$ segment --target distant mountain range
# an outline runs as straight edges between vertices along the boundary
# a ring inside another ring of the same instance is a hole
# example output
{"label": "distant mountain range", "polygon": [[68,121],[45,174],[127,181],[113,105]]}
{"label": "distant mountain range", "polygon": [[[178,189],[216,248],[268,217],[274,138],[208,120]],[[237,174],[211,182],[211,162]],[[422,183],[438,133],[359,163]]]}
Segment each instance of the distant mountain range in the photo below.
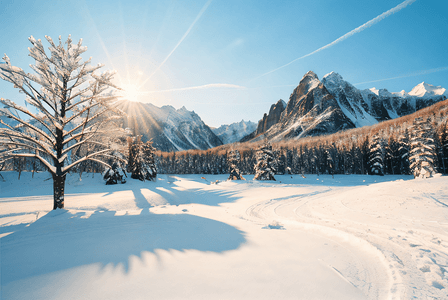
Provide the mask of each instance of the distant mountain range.
{"label": "distant mountain range", "polygon": [[266,112],[258,123],[243,120],[239,122],[214,128],[208,127],[194,111],[189,111],[184,107],[177,109],[171,106],[157,107],[151,104],[124,101],[122,109],[129,114],[124,120],[124,126],[130,128],[134,134],[142,135],[144,141],[152,139],[156,148],[163,151],[177,151],[193,149],[199,149],[203,150],[234,142],[258,141],[266,138],[274,142],[289,139],[296,139],[308,136],[314,136],[333,133],[347,129],[373,125],[379,122],[404,116],[446,99],[448,95],[447,89],[422,82],[414,87],[408,94],[404,91],[392,93],[384,89],[371,89],[359,90],[336,73],[332,72],[326,75],[320,80],[314,72],[310,71],[304,75],[299,84],[293,91],[288,102],[280,100],[273,104],[267,114]]}
{"label": "distant mountain range", "polygon": [[221,140],[225,144],[232,143],[240,141],[244,137],[251,133],[257,129],[257,124],[250,121],[246,121],[242,120],[242,121],[228,125],[223,125],[218,128],[212,128],[212,130]]}
{"label": "distant mountain range", "polygon": [[120,108],[129,115],[124,118],[123,126],[130,129],[136,135],[141,135],[143,142],[152,139],[154,148],[163,151],[179,151],[193,149],[199,149],[204,150],[222,145],[223,143],[201,119],[194,111],[189,111],[184,107],[176,110],[173,106],[164,106],[160,108],[148,103],[124,101]]}
{"label": "distant mountain range", "polygon": [[[320,80],[314,72],[310,71],[304,75],[299,84],[293,91],[287,103],[281,99],[272,105],[268,113],[265,113],[258,123],[243,120],[239,122],[214,128],[208,127],[194,111],[189,111],[184,107],[177,109],[171,106],[157,107],[149,103],[123,101],[120,108],[129,115],[123,118],[123,127],[128,128],[136,135],[142,135],[142,141],[152,140],[155,148],[162,151],[178,151],[194,149],[203,150],[234,142],[258,141],[266,138],[274,142],[290,139],[297,139],[308,136],[314,136],[333,133],[347,129],[373,125],[382,121],[396,118],[410,114],[448,98],[448,91],[444,88],[423,82],[414,87],[409,93],[402,91],[394,94],[384,89],[371,89],[359,90],[336,73],[332,72],[326,75]],[[18,125],[15,121],[2,116],[2,121],[13,126]]]}
{"label": "distant mountain range", "polygon": [[266,138],[273,141],[278,141],[286,139],[296,139],[304,137],[335,133],[342,130],[372,125],[382,121],[399,117],[410,114],[418,110],[444,100],[448,98],[448,93],[445,88],[428,84],[423,82],[414,87],[409,93],[402,91],[398,93],[391,93],[384,89],[379,90],[374,88],[363,90],[358,89],[348,82],[343,80],[342,76],[334,72],[325,75],[321,82],[313,71],[308,71],[302,79],[291,95],[287,104],[280,100],[271,106],[269,113],[264,115],[259,122],[256,130],[240,141],[256,141]]}

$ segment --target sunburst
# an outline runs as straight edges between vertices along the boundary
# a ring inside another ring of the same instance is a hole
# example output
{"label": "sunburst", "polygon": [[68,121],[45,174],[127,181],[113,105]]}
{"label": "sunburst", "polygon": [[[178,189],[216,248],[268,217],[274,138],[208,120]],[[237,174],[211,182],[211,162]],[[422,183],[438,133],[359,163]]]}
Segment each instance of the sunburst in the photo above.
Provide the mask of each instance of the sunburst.
{"label": "sunburst", "polygon": [[134,102],[138,102],[141,100],[140,97],[141,93],[137,84],[134,84],[131,83],[127,84],[122,84],[121,87],[121,93],[120,93],[124,100],[128,100]]}

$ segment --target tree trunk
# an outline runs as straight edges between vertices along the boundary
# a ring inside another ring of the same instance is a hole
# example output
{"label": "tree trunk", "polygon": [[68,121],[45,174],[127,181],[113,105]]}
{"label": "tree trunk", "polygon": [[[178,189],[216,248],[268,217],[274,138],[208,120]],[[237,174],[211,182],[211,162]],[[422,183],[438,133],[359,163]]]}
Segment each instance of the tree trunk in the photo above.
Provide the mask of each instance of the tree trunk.
{"label": "tree trunk", "polygon": [[63,209],[64,207],[64,201],[65,185],[65,181],[66,177],[65,176],[61,176],[53,175],[53,179],[54,197],[54,203],[53,210],[58,209],[56,208]]}

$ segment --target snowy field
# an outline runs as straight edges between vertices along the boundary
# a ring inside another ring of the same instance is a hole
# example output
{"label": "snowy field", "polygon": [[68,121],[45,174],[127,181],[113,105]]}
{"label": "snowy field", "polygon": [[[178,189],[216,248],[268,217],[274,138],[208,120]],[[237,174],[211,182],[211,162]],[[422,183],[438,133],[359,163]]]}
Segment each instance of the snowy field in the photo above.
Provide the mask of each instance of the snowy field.
{"label": "snowy field", "polygon": [[324,176],[277,176],[277,182],[258,182],[247,176],[247,181],[229,182],[224,175],[206,175],[160,176],[157,182],[141,182],[129,179],[125,185],[105,186],[99,174],[84,176],[81,182],[75,174],[67,179],[65,210],[52,211],[52,182],[47,174],[37,174],[33,180],[30,173],[23,173],[19,182],[15,172],[3,172],[4,181],[0,187],[1,299],[415,299],[448,299],[448,176],[416,181],[409,176]]}

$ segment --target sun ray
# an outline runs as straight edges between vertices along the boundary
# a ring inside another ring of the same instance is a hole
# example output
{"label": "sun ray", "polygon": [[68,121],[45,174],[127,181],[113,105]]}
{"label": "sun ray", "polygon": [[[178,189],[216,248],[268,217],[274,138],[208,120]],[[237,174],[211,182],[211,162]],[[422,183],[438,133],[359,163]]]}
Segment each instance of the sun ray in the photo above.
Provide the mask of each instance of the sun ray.
{"label": "sun ray", "polygon": [[127,78],[126,76],[127,84],[131,84],[130,79],[129,64],[127,47],[126,42],[126,36],[124,26],[123,14],[123,10],[122,5],[120,0],[119,3],[119,15],[120,21],[123,47],[124,57],[125,63],[125,67]]}
{"label": "sun ray", "polygon": [[[116,69],[114,65],[110,54],[99,32],[95,22],[91,14],[86,1],[84,1],[84,5],[87,16],[91,22],[93,26],[93,29],[99,41],[102,48],[106,55],[108,61],[110,65],[115,71]],[[118,75],[120,81],[122,81],[120,74],[117,74],[117,77]]]}
{"label": "sun ray", "polygon": [[140,87],[144,85],[164,64],[170,57],[188,35],[196,23],[201,17],[213,0],[209,0],[203,7],[193,22],[179,41],[176,45],[172,50],[162,62],[153,72],[152,74],[148,76],[148,78],[144,80]]}

